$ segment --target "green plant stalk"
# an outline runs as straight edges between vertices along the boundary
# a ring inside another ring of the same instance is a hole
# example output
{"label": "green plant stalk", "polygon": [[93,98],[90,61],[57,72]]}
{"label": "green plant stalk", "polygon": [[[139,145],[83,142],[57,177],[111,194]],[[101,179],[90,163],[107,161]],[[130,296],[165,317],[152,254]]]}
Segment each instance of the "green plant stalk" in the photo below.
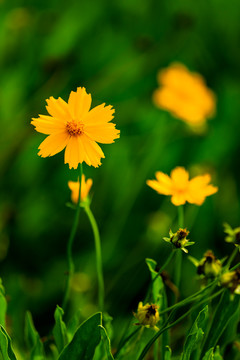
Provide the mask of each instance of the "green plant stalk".
{"label": "green plant stalk", "polygon": [[229,258],[225,267],[227,270],[230,268],[232,262],[236,256],[239,250],[238,246],[237,248],[236,246]]}
{"label": "green plant stalk", "polygon": [[90,205],[85,205],[84,208],[90,222],[93,232],[95,244],[96,258],[96,263],[98,282],[98,300],[99,310],[102,311],[104,310],[104,283],[102,265],[102,261],[101,244],[99,232],[98,228],[97,223],[91,210],[89,206]]}
{"label": "green plant stalk", "polygon": [[214,281],[207,285],[206,287],[191,295],[185,299],[172,306],[167,308],[160,312],[159,313],[160,316],[165,313],[175,309],[179,308],[188,304],[189,303],[197,300],[203,296],[205,296],[205,294],[201,294],[207,290],[208,292],[210,287],[211,288],[214,284],[215,286],[218,280],[214,280]]}
{"label": "green plant stalk", "polygon": [[[177,288],[179,289],[181,277],[182,263],[182,252],[180,249],[177,251],[176,252],[175,267],[174,282]],[[184,212],[183,205],[179,206],[178,207],[178,226],[179,228],[183,228],[184,220]]]}
{"label": "green plant stalk", "polygon": [[70,291],[71,284],[71,280],[74,273],[74,264],[72,254],[72,250],[73,244],[77,229],[79,221],[80,208],[81,196],[82,171],[82,163],[78,165],[79,179],[79,194],[78,201],[76,209],[75,216],[73,224],[69,238],[67,245],[67,264],[68,268],[66,284],[65,288],[65,292],[62,305],[63,311],[64,309],[65,311],[68,300]]}
{"label": "green plant stalk", "polygon": [[[153,344],[159,337],[163,332],[178,324],[180,322],[193,311],[198,307],[207,301],[209,301],[221,294],[225,289],[221,289],[216,293],[209,297],[209,298],[199,302],[195,305],[188,311],[180,317],[174,322],[168,325],[167,324],[171,318],[173,314],[171,313],[167,321],[163,326],[156,334],[147,344],[145,347],[137,360],[143,360],[145,356]],[[175,309],[172,311],[175,312]]]}

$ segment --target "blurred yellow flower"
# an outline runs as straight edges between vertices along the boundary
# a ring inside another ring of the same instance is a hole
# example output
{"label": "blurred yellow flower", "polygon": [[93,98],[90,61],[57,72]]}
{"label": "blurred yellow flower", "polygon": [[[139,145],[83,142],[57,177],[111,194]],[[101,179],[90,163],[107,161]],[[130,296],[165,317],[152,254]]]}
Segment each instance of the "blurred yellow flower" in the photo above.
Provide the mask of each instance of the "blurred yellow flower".
{"label": "blurred yellow flower", "polygon": [[153,328],[156,330],[158,330],[158,328],[156,326],[160,319],[158,310],[158,306],[154,304],[151,304],[147,303],[144,307],[142,302],[139,302],[138,306],[137,313],[134,313],[134,315],[137,319],[140,322],[135,325],[140,325]]}
{"label": "blurred yellow flower", "polygon": [[65,163],[69,163],[69,168],[77,168],[79,163],[85,162],[90,166],[98,167],[101,163],[100,159],[105,157],[103,152],[97,143],[113,143],[115,139],[119,138],[119,130],[115,129],[115,124],[109,122],[113,119],[114,109],[110,106],[106,106],[102,104],[90,110],[91,102],[91,94],[87,94],[85,88],[78,87],[76,92],[72,91],[67,102],[60,98],[56,99],[52,97],[46,100],[48,105],[46,108],[50,116],[44,115],[39,115],[39,118],[33,118],[31,123],[33,124],[38,132],[49,135],[39,146],[40,152],[37,154],[43,157],[52,156],[61,151],[66,147],[65,154]]}
{"label": "blurred yellow flower", "polygon": [[[87,197],[92,186],[93,181],[91,180],[93,179],[87,179],[87,181],[85,181],[85,176],[83,173],[82,177],[81,186],[81,201],[84,201]],[[72,202],[76,204],[78,203],[79,193],[79,188],[80,184],[79,181],[75,182],[71,181],[68,182],[68,187],[70,188],[71,192],[71,198]]]}
{"label": "blurred yellow flower", "polygon": [[212,180],[209,174],[194,177],[193,179],[189,180],[189,173],[182,167],[176,167],[171,173],[171,177],[159,171],[155,175],[157,180],[147,180],[147,185],[156,190],[160,194],[169,195],[173,196],[171,198],[172,203],[177,206],[182,205],[188,202],[192,204],[201,205],[204,201],[206,197],[215,193],[218,191],[218,188],[208,183]]}
{"label": "blurred yellow flower", "polygon": [[200,74],[191,72],[183,65],[179,63],[174,63],[167,68],[158,72],[158,80],[160,87],[153,93],[153,100],[155,105],[172,113],[172,115],[182,120],[191,125],[196,126],[203,125],[206,121],[206,119],[214,115],[216,106],[216,99],[214,93],[207,87],[203,78]]}

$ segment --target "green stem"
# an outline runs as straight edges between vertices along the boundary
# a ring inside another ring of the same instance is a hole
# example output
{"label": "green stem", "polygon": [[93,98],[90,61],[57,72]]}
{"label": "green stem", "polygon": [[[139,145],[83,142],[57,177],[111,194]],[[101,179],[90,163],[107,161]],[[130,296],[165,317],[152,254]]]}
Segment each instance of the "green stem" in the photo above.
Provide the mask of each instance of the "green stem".
{"label": "green stem", "polygon": [[[174,278],[174,282],[177,288],[179,289],[181,277],[182,263],[182,251],[179,249],[176,253],[175,271]],[[182,206],[178,206],[178,226],[179,228],[183,228],[184,220],[184,213],[183,204]]]}
{"label": "green stem", "polygon": [[87,204],[84,208],[87,215],[89,219],[93,231],[95,244],[96,258],[97,275],[98,279],[98,300],[99,310],[102,311],[104,310],[104,283],[103,276],[102,263],[101,244],[99,232],[97,224],[93,214],[89,206]]}
{"label": "green stem", "polygon": [[73,243],[76,233],[78,225],[79,219],[80,208],[81,196],[81,192],[82,172],[82,164],[79,164],[78,168],[79,174],[79,194],[78,201],[76,209],[75,217],[67,245],[67,264],[68,268],[66,284],[64,297],[62,305],[62,307],[65,311],[68,300],[70,291],[71,284],[71,280],[74,273],[74,264],[72,255],[72,251]]}
{"label": "green stem", "polygon": [[200,297],[205,296],[205,294],[204,294],[207,289],[208,292],[210,287],[211,288],[214,284],[215,286],[218,280],[216,280],[212,282],[203,289],[199,290],[199,291],[174,305],[165,309],[160,312],[159,313],[160,316],[165,313],[170,311],[171,310],[176,310],[176,309],[186,305],[191,302],[195,301]]}
{"label": "green stem", "polygon": [[227,263],[225,267],[227,270],[230,268],[232,262],[236,256],[239,250],[239,249],[237,246],[233,251],[227,262]]}

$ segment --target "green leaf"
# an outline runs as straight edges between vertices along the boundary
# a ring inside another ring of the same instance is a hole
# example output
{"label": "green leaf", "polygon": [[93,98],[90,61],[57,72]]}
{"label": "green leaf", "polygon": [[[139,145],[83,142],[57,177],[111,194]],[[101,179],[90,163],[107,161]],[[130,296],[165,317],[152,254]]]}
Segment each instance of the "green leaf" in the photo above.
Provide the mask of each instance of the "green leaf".
{"label": "green leaf", "polygon": [[208,350],[205,354],[202,360],[214,360],[214,351],[213,353],[214,349],[215,348],[212,348]]}
{"label": "green leaf", "polygon": [[5,360],[17,360],[12,348],[11,341],[11,340],[5,329],[0,324],[0,355],[2,355],[2,359]]}
{"label": "green leaf", "polygon": [[2,280],[0,278],[0,326],[1,324],[4,328],[5,326],[5,321],[7,306],[7,302],[5,296],[5,290],[2,284]]}
{"label": "green leaf", "polygon": [[197,346],[202,339],[204,333],[202,329],[205,328],[206,319],[208,314],[208,306],[205,306],[199,313],[190,330],[185,341],[183,351],[182,358],[180,359],[185,360],[189,360],[192,352]]}
{"label": "green leaf", "polygon": [[238,310],[240,302],[239,301],[239,296],[235,296],[233,300],[231,300],[230,294],[228,290],[226,290],[222,295],[215,312],[210,330],[204,347],[203,352],[204,353],[209,349],[216,346],[220,337],[227,326],[232,317],[235,316],[235,315]]}
{"label": "green leaf", "polygon": [[59,352],[60,354],[63,349],[68,343],[68,339],[66,326],[63,320],[62,321],[62,317],[64,313],[63,309],[61,308],[57,305],[57,307],[54,314],[55,322],[54,329],[53,327],[53,332],[54,338]]}
{"label": "green leaf", "polygon": [[87,360],[92,360],[94,355],[95,349],[101,339],[101,335],[100,330],[101,332],[99,325],[102,325],[102,313],[97,313],[91,317],[81,324],[81,325],[76,332],[71,342],[65,347],[60,355],[59,360],[78,360],[82,359]]}
{"label": "green leaf", "polygon": [[172,352],[170,347],[168,346],[166,346],[165,354],[164,359],[165,360],[171,360],[171,358]]}
{"label": "green leaf", "polygon": [[214,354],[214,360],[223,360],[223,357],[221,356],[219,346],[217,346]]}
{"label": "green leaf", "polygon": [[30,350],[30,360],[41,360],[45,359],[44,349],[39,335],[34,326],[32,318],[31,313],[27,311],[26,313],[25,322],[25,339]]}
{"label": "green leaf", "polygon": [[155,260],[147,258],[146,261],[146,263],[149,269],[151,275],[152,281],[152,292],[153,302],[161,307],[160,305],[161,305],[162,296],[161,292],[164,286],[163,283],[161,276],[155,271],[157,263]]}
{"label": "green leaf", "polygon": [[107,357],[108,360],[114,360],[114,358],[111,351],[111,343],[105,328],[103,326],[99,326],[101,330],[102,340],[104,344],[105,349]]}
{"label": "green leaf", "polygon": [[70,320],[67,325],[67,332],[69,341],[71,341],[74,335],[80,324],[81,312],[80,310],[77,310],[73,317]]}

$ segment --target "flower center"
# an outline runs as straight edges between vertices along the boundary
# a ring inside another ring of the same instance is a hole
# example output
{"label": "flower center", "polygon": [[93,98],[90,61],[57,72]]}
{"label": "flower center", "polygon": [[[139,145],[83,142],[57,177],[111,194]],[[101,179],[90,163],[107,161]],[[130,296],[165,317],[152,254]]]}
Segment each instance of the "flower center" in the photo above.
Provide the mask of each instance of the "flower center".
{"label": "flower center", "polygon": [[66,125],[67,132],[68,132],[70,136],[75,136],[80,135],[84,133],[83,129],[84,125],[81,123],[80,122],[68,121]]}

